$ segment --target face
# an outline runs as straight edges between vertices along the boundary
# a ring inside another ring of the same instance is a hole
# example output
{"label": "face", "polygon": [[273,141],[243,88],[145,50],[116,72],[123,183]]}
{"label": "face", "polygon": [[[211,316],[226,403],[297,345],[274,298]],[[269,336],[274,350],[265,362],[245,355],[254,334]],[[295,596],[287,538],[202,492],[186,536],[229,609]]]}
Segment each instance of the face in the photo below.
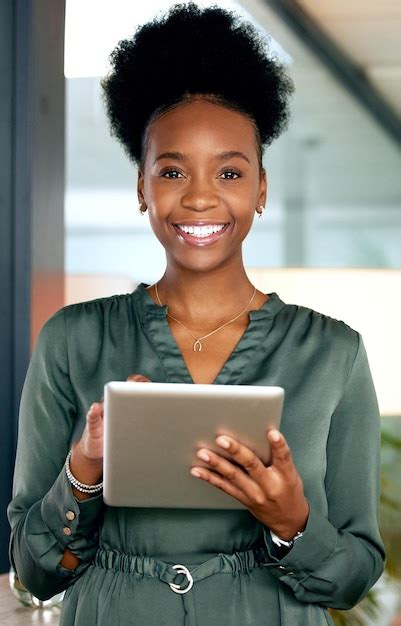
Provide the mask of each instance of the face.
{"label": "face", "polygon": [[[138,198],[147,208],[152,229],[166,251],[167,261],[193,271],[203,271],[221,266],[236,257],[241,258],[241,244],[251,227],[257,206],[265,204],[267,187],[265,170],[260,173],[255,134],[252,123],[244,116],[227,108],[203,100],[195,100],[167,112],[152,122],[149,132],[148,148],[143,169],[138,176]],[[201,236],[205,226],[214,226],[213,230],[222,229],[202,237],[196,237],[196,231],[187,234],[178,226],[190,228],[201,227]]]}

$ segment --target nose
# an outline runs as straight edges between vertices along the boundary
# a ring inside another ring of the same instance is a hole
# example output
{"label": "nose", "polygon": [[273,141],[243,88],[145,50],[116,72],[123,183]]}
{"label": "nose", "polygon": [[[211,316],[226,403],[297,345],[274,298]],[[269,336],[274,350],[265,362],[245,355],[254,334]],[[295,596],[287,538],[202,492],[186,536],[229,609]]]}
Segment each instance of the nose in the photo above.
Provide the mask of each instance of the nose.
{"label": "nose", "polygon": [[181,203],[183,207],[194,210],[198,212],[202,212],[208,209],[217,208],[219,205],[220,199],[218,194],[209,180],[204,177],[198,177],[194,178],[186,188]]}

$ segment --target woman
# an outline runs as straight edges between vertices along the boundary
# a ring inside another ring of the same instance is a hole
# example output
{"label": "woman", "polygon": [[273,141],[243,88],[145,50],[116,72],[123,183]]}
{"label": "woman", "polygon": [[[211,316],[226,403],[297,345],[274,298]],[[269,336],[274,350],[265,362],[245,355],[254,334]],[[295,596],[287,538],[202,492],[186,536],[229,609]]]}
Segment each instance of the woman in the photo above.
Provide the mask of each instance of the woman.
{"label": "woman", "polygon": [[[165,249],[167,262],[163,277],[152,286],[141,283],[133,292],[62,307],[44,324],[31,359],[21,399],[20,426],[13,499],[8,509],[12,533],[10,555],[21,581],[41,599],[67,588],[61,618],[61,626],[150,625],[321,625],[333,623],[326,608],[350,609],[363,597],[382,573],[385,554],[378,527],[377,512],[379,489],[379,413],[361,334],[344,323],[307,308],[284,303],[276,293],[262,293],[249,282],[242,260],[242,245],[256,213],[262,214],[268,191],[261,150],[286,128],[292,84],[279,62],[270,57],[266,43],[250,24],[217,7],[202,9],[191,3],[172,7],[168,14],[141,27],[132,39],[121,42],[112,54],[113,72],[102,82],[112,129],[139,170],[137,189],[141,212],[147,211],[153,231]],[[235,510],[187,510],[106,507],[102,499],[103,404],[99,399],[106,381],[126,379],[133,372],[132,379],[166,382],[284,386],[286,396],[280,432],[267,433],[274,453],[269,468],[235,438],[228,442],[232,462],[211,451],[194,477],[224,491],[247,508]],[[183,563],[193,575],[193,586],[172,568]]]}

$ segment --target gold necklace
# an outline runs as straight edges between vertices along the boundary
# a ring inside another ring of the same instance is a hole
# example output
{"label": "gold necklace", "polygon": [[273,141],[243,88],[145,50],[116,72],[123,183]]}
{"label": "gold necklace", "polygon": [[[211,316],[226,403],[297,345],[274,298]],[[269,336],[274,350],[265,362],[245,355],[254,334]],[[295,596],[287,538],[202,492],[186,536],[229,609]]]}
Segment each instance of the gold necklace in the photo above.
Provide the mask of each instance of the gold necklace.
{"label": "gold necklace", "polygon": [[[253,295],[244,310],[235,317],[218,328],[202,337],[197,338],[186,328],[184,324],[177,319],[171,315],[167,313],[167,315],[178,323],[182,325],[187,332],[195,339],[193,346],[194,351],[202,351],[202,345],[201,340],[202,340],[211,335],[237,319],[245,312],[251,303],[255,295],[256,291],[256,287],[254,287]],[[158,280],[155,284],[155,290],[158,301],[161,306],[163,306],[160,300],[158,292]]]}

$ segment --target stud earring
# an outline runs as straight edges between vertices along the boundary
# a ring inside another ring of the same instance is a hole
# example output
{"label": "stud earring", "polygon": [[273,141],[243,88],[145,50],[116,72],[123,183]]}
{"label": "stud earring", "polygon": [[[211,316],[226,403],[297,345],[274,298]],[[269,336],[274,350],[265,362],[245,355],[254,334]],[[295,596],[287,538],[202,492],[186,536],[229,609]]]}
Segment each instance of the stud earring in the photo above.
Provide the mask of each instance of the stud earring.
{"label": "stud earring", "polygon": [[259,218],[262,218],[264,210],[265,210],[265,207],[262,205],[261,205],[257,208],[261,210],[258,210],[256,209]]}

